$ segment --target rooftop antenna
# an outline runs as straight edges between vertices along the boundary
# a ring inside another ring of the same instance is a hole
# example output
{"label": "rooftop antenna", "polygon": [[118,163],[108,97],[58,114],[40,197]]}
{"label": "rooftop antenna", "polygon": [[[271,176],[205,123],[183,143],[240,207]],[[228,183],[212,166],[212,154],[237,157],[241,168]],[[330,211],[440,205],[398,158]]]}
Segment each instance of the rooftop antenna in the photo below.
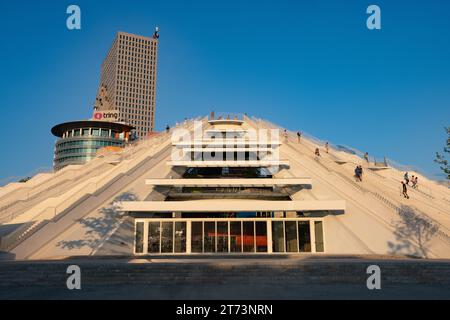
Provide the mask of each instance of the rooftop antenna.
{"label": "rooftop antenna", "polygon": [[155,31],[153,35],[153,39],[159,39],[159,28],[158,25],[155,29]]}

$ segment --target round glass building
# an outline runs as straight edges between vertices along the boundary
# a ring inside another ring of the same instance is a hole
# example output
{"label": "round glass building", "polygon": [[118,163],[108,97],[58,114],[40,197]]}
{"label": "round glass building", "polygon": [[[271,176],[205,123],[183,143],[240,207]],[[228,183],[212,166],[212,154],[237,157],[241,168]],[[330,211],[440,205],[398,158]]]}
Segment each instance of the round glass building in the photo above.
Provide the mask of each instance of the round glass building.
{"label": "round glass building", "polygon": [[59,138],[55,143],[54,160],[54,169],[59,170],[68,165],[76,165],[83,164],[96,157],[98,150],[105,147],[118,148],[122,147],[128,142],[130,135],[130,131],[135,128],[126,124],[120,123],[102,121],[87,120],[83,121],[78,121],[68,122],[56,125],[51,130],[52,134]]}

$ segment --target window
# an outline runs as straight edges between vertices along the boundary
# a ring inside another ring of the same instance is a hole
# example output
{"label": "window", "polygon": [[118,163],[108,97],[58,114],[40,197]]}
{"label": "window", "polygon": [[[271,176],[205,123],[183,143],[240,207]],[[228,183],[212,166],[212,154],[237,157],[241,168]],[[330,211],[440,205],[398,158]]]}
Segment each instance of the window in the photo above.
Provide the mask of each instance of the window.
{"label": "window", "polygon": [[204,252],[207,253],[211,253],[215,252],[216,231],[215,230],[215,222],[204,222]]}
{"label": "window", "polygon": [[149,222],[148,243],[148,252],[151,253],[159,253],[160,251],[160,222]]}
{"label": "window", "polygon": [[297,230],[297,225],[296,221],[285,221],[285,227],[286,247],[286,252],[298,252]]}
{"label": "window", "polygon": [[252,221],[244,221],[243,224],[243,252],[255,252],[255,245],[254,222]]}
{"label": "window", "polygon": [[194,253],[202,253],[203,251],[203,240],[202,242],[203,235],[203,223],[201,222],[192,222],[191,231],[191,251]]}
{"label": "window", "polygon": [[284,231],[283,221],[273,221],[272,224],[272,238],[273,252],[285,252],[285,248]]}
{"label": "window", "polygon": [[323,229],[323,225],[322,221],[316,221],[314,222],[315,232],[315,236],[316,252],[324,252],[324,248]]}
{"label": "window", "polygon": [[136,225],[135,245],[135,252],[138,253],[143,253],[143,239],[144,223],[142,222],[137,222]]}
{"label": "window", "polygon": [[175,249],[174,252],[177,253],[182,253],[186,252],[186,222],[175,222],[175,241],[174,245]]}
{"label": "window", "polygon": [[311,252],[310,228],[310,222],[308,221],[298,221],[298,229],[299,247],[299,251],[302,252]]}
{"label": "window", "polygon": [[230,252],[242,252],[242,229],[240,220],[239,222],[232,221],[231,223],[230,221]]}
{"label": "window", "polygon": [[161,252],[164,253],[172,253],[173,251],[173,223],[171,222],[162,222],[161,243]]}
{"label": "window", "polygon": [[217,252],[228,252],[228,222],[217,222]]}
{"label": "window", "polygon": [[257,221],[255,222],[256,236],[256,251],[259,252],[267,252],[267,223],[264,221]]}

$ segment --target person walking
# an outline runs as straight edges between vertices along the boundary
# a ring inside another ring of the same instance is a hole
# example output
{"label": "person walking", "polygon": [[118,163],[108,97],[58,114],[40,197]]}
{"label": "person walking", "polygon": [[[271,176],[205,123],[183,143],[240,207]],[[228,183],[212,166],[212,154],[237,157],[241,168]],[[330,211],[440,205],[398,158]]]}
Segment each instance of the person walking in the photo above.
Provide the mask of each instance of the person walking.
{"label": "person walking", "polygon": [[413,176],[411,181],[412,183],[412,187],[415,189],[419,188],[418,187],[418,178],[417,176]]}
{"label": "person walking", "polygon": [[407,185],[409,185],[409,176],[407,171],[404,175],[404,179]]}
{"label": "person walking", "polygon": [[287,144],[288,141],[288,134],[286,129],[284,129],[284,134],[283,132],[284,139]]}
{"label": "person walking", "polygon": [[402,192],[403,196],[407,199],[409,199],[409,196],[407,192],[407,185],[404,181],[400,182],[402,183]]}
{"label": "person walking", "polygon": [[329,144],[327,141],[325,145],[326,153],[329,153]]}
{"label": "person walking", "polygon": [[297,131],[297,140],[299,144],[301,141],[301,135],[302,135],[300,131]]}
{"label": "person walking", "polygon": [[365,160],[368,164],[369,162],[369,156],[368,152],[365,152],[364,157]]}
{"label": "person walking", "polygon": [[169,133],[170,129],[170,127],[168,124],[166,127],[166,133]]}
{"label": "person walking", "polygon": [[356,166],[354,170],[356,182],[357,181],[359,180],[360,182],[359,167],[360,166]]}
{"label": "person walking", "polygon": [[355,171],[354,169],[356,179],[357,181],[362,182],[362,168],[359,164],[357,167],[356,165]]}

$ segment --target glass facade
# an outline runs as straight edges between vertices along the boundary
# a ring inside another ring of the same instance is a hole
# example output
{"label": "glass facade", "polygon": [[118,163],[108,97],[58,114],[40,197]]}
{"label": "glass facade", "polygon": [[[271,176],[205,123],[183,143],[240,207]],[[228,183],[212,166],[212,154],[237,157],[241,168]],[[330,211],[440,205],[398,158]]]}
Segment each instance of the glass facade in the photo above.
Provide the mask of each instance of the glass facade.
{"label": "glass facade", "polygon": [[[311,225],[309,220],[303,220],[297,221],[288,220],[284,221],[272,221],[272,248],[273,252],[285,253],[308,252],[312,252],[311,239]],[[316,239],[316,252],[324,252],[323,243],[322,221],[315,221],[314,224]],[[318,234],[320,239],[321,244],[317,245]]]}
{"label": "glass facade", "polygon": [[[158,220],[150,219],[136,222],[136,239],[135,254],[144,254],[203,253],[207,254],[222,253],[293,253],[324,252],[323,221],[312,221],[304,219],[267,219],[263,220],[243,219],[236,220],[232,219],[222,219],[201,221],[164,219],[158,218]],[[147,248],[144,247],[144,230],[147,230],[148,237],[147,242]],[[316,241],[312,243],[313,233]]]}
{"label": "glass facade", "polygon": [[98,149],[106,147],[123,147],[125,142],[124,138],[119,136],[118,132],[114,130],[97,128],[80,128],[67,131],[63,135],[56,143],[55,148],[54,166],[56,171],[66,166],[72,164],[83,164],[96,157]]}

